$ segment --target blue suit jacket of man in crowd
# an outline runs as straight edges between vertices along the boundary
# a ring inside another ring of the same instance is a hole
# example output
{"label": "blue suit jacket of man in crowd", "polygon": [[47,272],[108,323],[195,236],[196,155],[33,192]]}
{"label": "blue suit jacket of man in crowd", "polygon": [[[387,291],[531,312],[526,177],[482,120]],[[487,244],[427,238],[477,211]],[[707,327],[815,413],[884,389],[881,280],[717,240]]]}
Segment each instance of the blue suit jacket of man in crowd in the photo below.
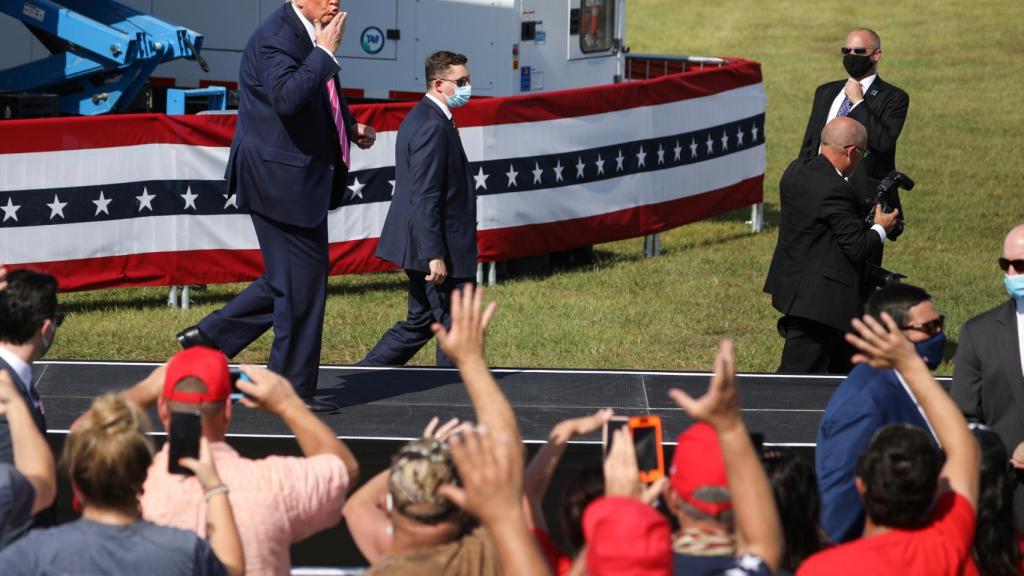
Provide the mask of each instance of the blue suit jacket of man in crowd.
{"label": "blue suit jacket of man in crowd", "polygon": [[832,396],[825,410],[818,430],[815,456],[817,477],[822,501],[821,525],[834,542],[844,542],[861,537],[864,525],[864,506],[855,486],[855,471],[858,457],[866,448],[875,432],[885,425],[901,423],[915,426],[929,431],[928,424],[892,369],[881,370],[862,364],[854,368]]}

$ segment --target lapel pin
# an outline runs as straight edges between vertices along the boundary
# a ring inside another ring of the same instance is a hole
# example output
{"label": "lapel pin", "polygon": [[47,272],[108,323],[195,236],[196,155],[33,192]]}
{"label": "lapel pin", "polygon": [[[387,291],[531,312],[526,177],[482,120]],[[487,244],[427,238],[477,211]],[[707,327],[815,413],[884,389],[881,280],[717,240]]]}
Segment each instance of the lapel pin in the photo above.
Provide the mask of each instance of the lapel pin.
{"label": "lapel pin", "polygon": [[873,96],[877,95],[877,90],[871,90],[870,95]]}

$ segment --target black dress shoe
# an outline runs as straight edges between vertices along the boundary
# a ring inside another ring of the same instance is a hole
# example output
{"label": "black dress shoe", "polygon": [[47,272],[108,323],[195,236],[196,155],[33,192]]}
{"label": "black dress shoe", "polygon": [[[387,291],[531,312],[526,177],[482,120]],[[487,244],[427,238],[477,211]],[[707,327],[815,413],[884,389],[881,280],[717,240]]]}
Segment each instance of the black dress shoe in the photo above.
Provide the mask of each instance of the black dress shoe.
{"label": "black dress shoe", "polygon": [[191,326],[178,333],[176,338],[182,349],[186,349],[197,346],[202,346],[215,349],[219,349],[216,343],[203,332],[202,332],[198,326]]}
{"label": "black dress shoe", "polygon": [[307,397],[302,399],[308,409],[315,414],[335,414],[340,413],[340,407],[333,402],[314,397]]}

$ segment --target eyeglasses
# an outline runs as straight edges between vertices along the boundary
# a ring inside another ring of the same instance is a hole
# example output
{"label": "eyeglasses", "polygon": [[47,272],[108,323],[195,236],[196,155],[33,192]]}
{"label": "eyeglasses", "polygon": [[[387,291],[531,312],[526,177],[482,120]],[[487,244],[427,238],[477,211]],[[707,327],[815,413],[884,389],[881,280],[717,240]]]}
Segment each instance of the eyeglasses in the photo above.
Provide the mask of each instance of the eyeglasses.
{"label": "eyeglasses", "polygon": [[1008,272],[1011,265],[1017,274],[1024,274],[1024,259],[1017,259],[1011,260],[1001,256],[998,260],[999,266],[1004,272]]}
{"label": "eyeglasses", "polygon": [[846,55],[853,54],[862,56],[870,53],[873,54],[874,50],[869,51],[869,49],[865,47],[845,47],[845,46],[841,48],[842,55]]}
{"label": "eyeglasses", "polygon": [[454,83],[458,87],[464,87],[470,84],[470,76],[466,76],[452,80],[453,79],[439,78],[437,79],[440,80]]}
{"label": "eyeglasses", "polygon": [[871,153],[867,149],[860,147],[856,145],[848,145],[844,148],[854,148],[858,150],[863,158],[868,156]]}
{"label": "eyeglasses", "polygon": [[54,315],[52,319],[55,325],[59,328],[62,324],[66,316],[66,313],[62,311],[57,311]]}
{"label": "eyeglasses", "polygon": [[938,318],[924,323],[918,324],[900,326],[901,330],[917,330],[933,336],[944,330],[945,316],[941,314]]}

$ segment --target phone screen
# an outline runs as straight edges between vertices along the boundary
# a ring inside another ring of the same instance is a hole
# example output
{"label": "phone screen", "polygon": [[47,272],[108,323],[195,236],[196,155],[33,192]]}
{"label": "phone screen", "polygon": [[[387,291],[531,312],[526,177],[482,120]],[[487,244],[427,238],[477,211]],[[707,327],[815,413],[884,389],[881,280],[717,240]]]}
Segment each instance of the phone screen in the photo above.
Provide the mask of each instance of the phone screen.
{"label": "phone screen", "polygon": [[606,459],[615,432],[621,428],[628,427],[629,417],[613,417],[604,425],[603,442],[603,455]]}
{"label": "phone screen", "polygon": [[178,460],[185,457],[198,458],[201,432],[201,419],[198,412],[186,412],[172,411],[169,435],[170,448],[168,469],[170,473],[186,475],[192,475],[191,471],[178,465]]}
{"label": "phone screen", "polygon": [[634,427],[633,432],[634,447],[636,452],[638,467],[641,472],[648,472],[659,469],[658,458],[658,450],[656,429],[654,426]]}

